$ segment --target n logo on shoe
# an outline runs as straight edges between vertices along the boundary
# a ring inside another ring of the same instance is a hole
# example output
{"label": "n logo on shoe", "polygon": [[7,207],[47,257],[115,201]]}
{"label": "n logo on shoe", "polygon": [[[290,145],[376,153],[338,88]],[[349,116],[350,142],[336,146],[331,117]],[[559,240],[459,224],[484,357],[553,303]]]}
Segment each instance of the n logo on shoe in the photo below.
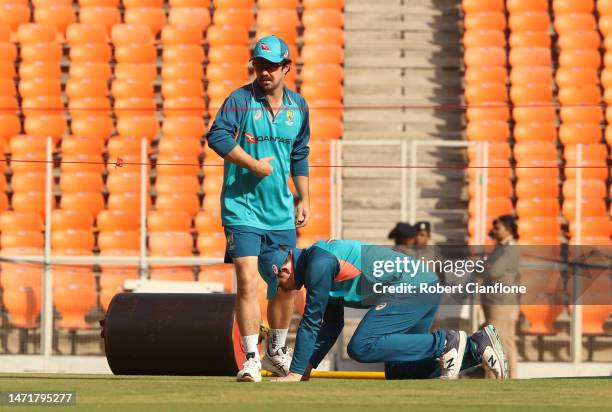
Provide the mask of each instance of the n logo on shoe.
{"label": "n logo on shoe", "polygon": [[447,364],[446,368],[449,369],[450,369],[454,367],[454,358],[451,358],[447,360]]}
{"label": "n logo on shoe", "polygon": [[496,361],[493,356],[492,354],[488,360],[489,363],[491,367],[495,367]]}

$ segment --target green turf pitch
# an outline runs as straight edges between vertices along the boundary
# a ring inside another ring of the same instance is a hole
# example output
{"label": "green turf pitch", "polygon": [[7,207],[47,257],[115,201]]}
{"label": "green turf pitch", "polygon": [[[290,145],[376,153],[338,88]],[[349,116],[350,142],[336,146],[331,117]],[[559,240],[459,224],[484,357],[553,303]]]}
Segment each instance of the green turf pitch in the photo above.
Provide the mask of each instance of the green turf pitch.
{"label": "green turf pitch", "polygon": [[347,411],[473,411],[595,411],[612,410],[612,379],[548,379],[507,381],[473,380],[443,381],[439,380],[411,381],[326,380],[320,379],[302,383],[276,383],[265,380],[262,384],[236,383],[231,378],[175,377],[75,375],[0,374],[0,391],[56,391],[69,390],[77,392],[77,407],[33,407],[21,408],[0,406],[0,411],[66,410],[71,411],[190,411],[213,410],[251,412],[264,411],[287,412],[332,410],[336,412]]}

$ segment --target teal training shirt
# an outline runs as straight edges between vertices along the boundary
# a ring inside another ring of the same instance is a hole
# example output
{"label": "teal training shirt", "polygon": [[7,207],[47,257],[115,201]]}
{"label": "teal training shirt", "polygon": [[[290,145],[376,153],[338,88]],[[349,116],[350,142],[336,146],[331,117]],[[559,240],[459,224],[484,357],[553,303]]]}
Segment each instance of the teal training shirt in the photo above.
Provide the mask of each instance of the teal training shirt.
{"label": "teal training shirt", "polygon": [[285,87],[281,107],[274,117],[271,112],[269,104],[259,84],[255,81],[232,92],[219,111],[207,137],[209,146],[223,158],[237,145],[254,158],[259,159],[275,156],[271,163],[274,172],[269,176],[260,179],[249,171],[226,160],[224,164],[224,184],[221,194],[222,222],[224,226],[236,226],[243,225],[265,230],[286,230],[295,228],[294,201],[288,186],[289,175],[296,176],[308,176],[309,114],[307,104],[301,95]]}

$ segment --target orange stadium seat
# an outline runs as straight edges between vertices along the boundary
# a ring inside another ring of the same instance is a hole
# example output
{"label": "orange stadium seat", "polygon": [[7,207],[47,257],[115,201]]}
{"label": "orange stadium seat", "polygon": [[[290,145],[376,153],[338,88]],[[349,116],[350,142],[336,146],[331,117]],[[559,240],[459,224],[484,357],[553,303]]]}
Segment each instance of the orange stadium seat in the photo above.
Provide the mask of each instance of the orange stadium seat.
{"label": "orange stadium seat", "polygon": [[231,64],[224,63],[220,64],[211,64],[207,65],[206,72],[207,77],[210,82],[215,82],[225,80],[231,80],[247,82],[249,76],[248,71],[246,64]]}
{"label": "orange stadium seat", "polygon": [[[215,9],[241,8],[253,8],[256,0],[215,0],[214,5]],[[175,1],[193,1],[191,0],[172,0]]]}
{"label": "orange stadium seat", "polygon": [[[605,216],[601,216],[599,217],[583,217],[580,222],[581,224],[581,231],[583,235],[588,236],[593,236],[612,237],[612,222],[609,217]],[[576,221],[571,221],[569,226],[570,230],[570,237],[575,237],[577,229],[576,225]]]}
{"label": "orange stadium seat", "polygon": [[234,279],[234,268],[229,265],[215,264],[217,265],[208,265],[199,267],[201,270],[199,274],[198,281],[204,283],[222,283],[225,293],[230,293],[233,291]]}
{"label": "orange stadium seat", "polygon": [[162,175],[157,178],[156,185],[156,192],[159,194],[182,193],[187,193],[196,194],[199,190],[199,182],[196,175]]}
{"label": "orange stadium seat", "polygon": [[612,14],[612,4],[610,1],[606,0],[600,0],[598,1],[597,2],[597,9],[600,15],[608,15]]}
{"label": "orange stadium seat", "polygon": [[17,174],[31,172],[45,172],[46,168],[46,159],[44,150],[36,153],[28,152],[15,154],[11,160],[11,169],[14,174]]}
{"label": "orange stadium seat", "polygon": [[52,212],[52,230],[55,231],[78,230],[83,230],[91,232],[93,229],[93,217],[87,212],[76,210],[63,210],[57,209]]}
{"label": "orange stadium seat", "polygon": [[[492,177],[488,179],[487,188],[487,197],[511,197],[513,192],[512,188],[512,184],[509,179]],[[470,181],[468,188],[468,193],[470,197],[476,197],[476,190],[477,185],[475,181]]]}
{"label": "orange stadium seat", "polygon": [[154,81],[157,75],[157,71],[155,63],[116,63],[114,71],[116,79],[123,79],[136,78],[145,79],[149,80]]}
{"label": "orange stadium seat", "polygon": [[204,95],[204,87],[203,82],[198,79],[178,79],[180,80],[168,81],[164,81],[162,84],[162,94],[165,99],[187,97],[202,98]]}
{"label": "orange stadium seat", "polygon": [[63,194],[76,193],[82,192],[85,187],[88,191],[95,192],[101,192],[103,187],[103,181],[102,177],[99,173],[89,172],[72,172],[68,173],[62,173],[60,177],[60,189]]}
{"label": "orange stadium seat", "polygon": [[153,35],[155,36],[159,34],[165,24],[166,18],[165,12],[162,8],[152,7],[138,7],[136,8],[126,8],[124,16],[124,21],[129,24],[140,24],[149,27]]}
{"label": "orange stadium seat", "polygon": [[562,144],[566,145],[569,144],[575,144],[579,143],[592,144],[599,143],[602,137],[600,125],[596,123],[572,123],[568,124],[566,123],[561,125],[559,129],[559,138]]}
{"label": "orange stadium seat", "polygon": [[[603,180],[607,179],[608,175],[608,167],[605,161],[595,160],[591,160],[587,159],[582,161],[582,179],[598,179]],[[567,159],[565,167],[565,173],[566,179],[576,179],[578,170],[576,161],[568,160]]]}
{"label": "orange stadium seat", "polygon": [[259,8],[263,10],[274,9],[297,9],[299,4],[299,0],[258,0],[257,4]]}
{"label": "orange stadium seat", "polygon": [[515,172],[517,179],[547,178],[551,178],[555,179],[559,177],[559,172],[557,160],[539,160],[531,160],[522,162],[515,167]]}
{"label": "orange stadium seat", "polygon": [[558,197],[559,193],[559,186],[556,178],[534,178],[532,179],[521,179],[517,180],[515,188],[516,196],[520,198],[547,197]]}
{"label": "orange stadium seat", "polygon": [[226,25],[229,26],[237,26],[246,28],[250,28],[254,25],[255,21],[254,15],[252,9],[246,8],[232,8],[228,9],[215,10],[213,17],[213,21],[215,25],[222,26]]}
{"label": "orange stadium seat", "polygon": [[311,28],[304,31],[303,36],[303,44],[307,45],[314,44],[332,44],[340,46],[344,46],[345,42],[345,35],[343,30],[338,28],[324,27],[318,28]]}
{"label": "orange stadium seat", "polygon": [[181,25],[167,25],[163,27],[161,37],[162,44],[166,46],[171,45],[187,44],[200,45],[202,42],[202,32],[197,27]]}
{"label": "orange stadium seat", "polygon": [[4,3],[0,4],[0,23],[8,25],[13,32],[17,32],[19,25],[29,22],[30,18],[30,8],[25,4],[19,4],[15,3]]}
{"label": "orange stadium seat", "polygon": [[491,83],[506,84],[508,79],[508,75],[504,67],[490,66],[486,66],[484,67],[471,67],[466,69],[464,79],[467,85],[477,84],[475,85]]}
{"label": "orange stadium seat", "polygon": [[162,126],[162,130],[165,137],[169,137],[173,136],[180,137],[192,137],[199,138],[205,134],[205,126],[202,118],[194,116],[185,116],[183,117],[173,117],[165,119]]}
{"label": "orange stadium seat", "polygon": [[[108,199],[108,210],[123,210],[132,211],[139,214],[140,206],[140,197],[139,193],[129,192],[124,192],[122,193],[111,193]],[[150,208],[151,202],[150,197],[147,196],[146,202],[148,208]]]}
{"label": "orange stadium seat", "polygon": [[580,106],[573,107],[561,107],[560,112],[560,118],[563,123],[600,123],[603,117],[600,106],[590,106],[578,107]]}
{"label": "orange stadium seat", "polygon": [[0,139],[6,140],[15,135],[19,133],[21,129],[21,124],[18,116],[14,114],[0,113]]}
{"label": "orange stadium seat", "polygon": [[217,25],[217,24],[208,28],[206,36],[207,36],[207,40],[210,46],[226,45],[240,45],[244,46],[248,45],[249,37],[249,33],[246,27],[242,26],[228,25]]}
{"label": "orange stadium seat", "polygon": [[116,172],[109,175],[106,182],[108,191],[111,194],[130,193],[139,192],[141,183],[141,174],[134,172]]}
{"label": "orange stadium seat", "polygon": [[[511,153],[509,144],[504,143],[494,142],[488,144],[488,155],[490,159],[492,158],[509,159]],[[468,159],[471,161],[476,161],[478,154],[478,148],[474,146],[469,146],[467,150]]]}
{"label": "orange stadium seat", "polygon": [[90,24],[99,24],[104,26],[109,34],[113,26],[121,23],[121,17],[119,9],[117,7],[95,6],[93,7],[84,7],[80,9],[79,18],[81,23]]}
{"label": "orange stadium seat", "polygon": [[240,81],[225,80],[221,80],[213,83],[209,83],[207,91],[208,96],[210,100],[215,100],[217,101],[225,99],[229,94],[243,85],[245,84]]}
{"label": "orange stadium seat", "polygon": [[11,39],[11,29],[9,25],[4,23],[0,23],[0,42],[9,42]]}
{"label": "orange stadium seat", "polygon": [[559,200],[556,198],[534,197],[536,198],[519,198],[516,205],[516,212],[520,219],[542,217],[557,217],[560,211]]}
{"label": "orange stadium seat", "polygon": [[21,231],[30,231],[34,232],[43,230],[44,226],[43,220],[40,215],[33,213],[29,213],[13,211],[6,211],[0,214],[0,232],[4,233]]}
{"label": "orange stadium seat", "polygon": [[[13,210],[20,212],[27,212],[36,213],[44,217],[45,211],[45,192],[35,192],[29,191],[27,192],[17,192],[13,193],[13,196],[11,201]],[[54,197],[52,200],[52,204],[56,203]]]}
{"label": "orange stadium seat", "polygon": [[551,49],[539,47],[533,47],[531,48],[520,48],[510,49],[509,58],[510,65],[514,67],[527,66],[550,66],[552,63]]}
{"label": "orange stadium seat", "polygon": [[[581,197],[588,198],[605,199],[607,192],[605,183],[603,180],[591,179],[582,179],[580,187],[581,191]],[[563,184],[563,196],[567,199],[576,199],[576,192],[577,188],[575,179],[566,179]]]}
{"label": "orange stadium seat", "polygon": [[467,127],[466,132],[467,139],[470,141],[506,141],[509,137],[509,128],[507,122],[499,121],[483,121],[481,122],[470,122]]}
{"label": "orange stadium seat", "polygon": [[97,216],[97,228],[102,232],[125,231],[138,231],[140,226],[139,218],[138,214],[132,211],[122,210],[102,210]]}
{"label": "orange stadium seat", "polygon": [[594,31],[580,31],[578,32],[571,32],[562,34],[558,40],[558,45],[562,52],[567,50],[586,49],[598,50],[601,45],[601,40],[598,33]]}
{"label": "orange stadium seat", "polygon": [[102,158],[97,155],[85,154],[82,153],[78,154],[64,154],[62,159],[61,170],[63,172],[77,172],[79,171],[84,172],[88,171],[101,173],[104,167]]}
{"label": "orange stadium seat", "polygon": [[582,104],[595,105],[599,104],[601,97],[599,86],[593,85],[585,85],[578,87],[570,87],[560,88],[558,95],[559,102],[563,105],[580,105]]}
{"label": "orange stadium seat", "polygon": [[108,42],[107,32],[104,26],[100,24],[89,24],[75,23],[68,26],[66,30],[66,40],[71,45],[93,43],[104,43]]}
{"label": "orange stadium seat", "polygon": [[551,122],[531,122],[529,123],[524,123],[516,124],[514,130],[514,137],[517,142],[541,141],[548,142],[555,142],[557,137],[557,131],[556,124]]}
{"label": "orange stadium seat", "polygon": [[117,249],[125,249],[138,250],[140,243],[140,236],[137,230],[128,231],[116,230],[114,231],[106,231],[100,232],[98,239],[98,245],[101,251]]}
{"label": "orange stadium seat", "polygon": [[161,73],[163,80],[169,80],[192,79],[203,80],[204,76],[204,71],[202,65],[198,63],[190,62],[176,62],[174,63],[164,63],[162,67]]}
{"label": "orange stadium seat", "polygon": [[528,106],[522,107],[515,107],[513,110],[513,117],[516,123],[537,122],[552,122],[556,120],[556,111],[555,107],[551,105],[532,106]]}
{"label": "orange stadium seat", "polygon": [[103,78],[78,78],[74,79],[69,79],[66,83],[65,92],[69,99],[79,99],[89,97],[107,97],[109,94],[107,82],[107,79]]}
{"label": "orange stadium seat", "polygon": [[555,161],[557,158],[557,154],[556,141],[545,142],[536,140],[526,140],[528,141],[514,143],[514,157],[518,163],[527,162],[533,160],[550,160]]}
{"label": "orange stadium seat", "polygon": [[79,99],[73,99],[69,101],[68,110],[72,118],[88,117],[93,116],[108,116],[111,110],[110,101],[105,97],[86,97]]}
{"label": "orange stadium seat", "polygon": [[45,152],[46,148],[46,139],[42,136],[20,135],[15,135],[10,138],[9,147],[9,152],[13,154],[13,159],[19,159],[19,156],[30,153],[36,153],[41,155]]}
{"label": "orange stadium seat", "polygon": [[[19,26],[17,32],[17,39],[19,43],[52,42],[57,41],[59,33],[55,27],[47,24],[29,23],[24,23]],[[8,39],[4,40],[8,42]]]}
{"label": "orange stadium seat", "polygon": [[161,0],[123,0],[123,4],[126,9],[144,7],[159,8],[163,7],[165,1]]}
{"label": "orange stadium seat", "polygon": [[45,186],[46,178],[46,174],[43,172],[31,171],[33,172],[26,172],[14,173],[12,177],[11,184],[14,193],[24,193],[29,191],[40,192],[44,192],[46,188]]}
{"label": "orange stadium seat", "polygon": [[[118,158],[114,157],[109,157],[108,166],[107,168],[108,174],[132,172],[133,173],[140,173],[142,168],[142,160],[140,154],[137,155],[129,154],[127,155],[122,155],[119,157],[122,161],[121,165],[117,166]],[[146,163],[146,169],[150,172],[151,167],[150,163]]]}
{"label": "orange stadium seat", "polygon": [[104,198],[100,192],[76,192],[72,193],[67,193],[62,195],[61,204],[63,209],[78,210],[88,212],[95,218],[100,211],[104,209]]}
{"label": "orange stadium seat", "polygon": [[115,79],[112,84],[111,91],[112,94],[115,99],[127,99],[131,97],[148,98],[154,98],[154,83],[147,79],[131,78],[133,79]]}
{"label": "orange stadium seat", "polygon": [[132,23],[127,23],[125,24],[117,24],[112,27],[110,35],[112,43],[116,46],[123,45],[123,46],[131,44],[148,44],[152,42],[154,35],[151,29],[146,24]]}
{"label": "orange stadium seat", "polygon": [[193,240],[190,232],[174,231],[168,232],[154,232],[149,234],[149,239],[148,244],[152,256],[191,256],[192,254]]}
{"label": "orange stadium seat", "polygon": [[247,62],[250,58],[250,51],[247,47],[243,46],[229,45],[218,45],[210,48],[208,52],[208,61],[211,63],[224,63],[224,62],[237,64]]}
{"label": "orange stadium seat", "polygon": [[46,42],[44,43],[40,42],[36,43],[23,44],[21,48],[21,57],[23,61],[42,61],[55,62],[59,63],[62,57],[62,49],[60,44],[55,42]]}
{"label": "orange stadium seat", "polygon": [[467,49],[471,48],[486,47],[506,47],[506,39],[502,31],[490,30],[476,30],[474,31],[467,31],[464,33],[463,40],[464,47]]}
{"label": "orange stadium seat", "polygon": [[207,173],[204,179],[203,186],[203,190],[205,194],[220,194],[222,190],[223,184],[223,177],[220,173],[218,175]]}
{"label": "orange stadium seat", "polygon": [[[590,31],[595,30],[596,24],[594,16],[592,14],[580,13],[571,13],[567,13],[555,15],[554,27],[558,34],[561,34],[569,32],[582,31]],[[600,29],[605,36],[607,33],[607,20],[605,15],[600,20]]]}
{"label": "orange stadium seat", "polygon": [[[593,144],[589,145],[582,145],[582,159],[586,161],[599,161],[605,163],[608,156],[607,153],[607,149],[605,144]],[[564,147],[564,156],[569,163],[575,163],[577,158],[577,146],[573,145],[569,145]]]}
{"label": "orange stadium seat", "polygon": [[[39,317],[42,303],[39,278],[41,277],[41,270],[23,270],[24,273],[19,273],[18,276],[13,276],[18,280],[10,286],[5,286],[3,294],[3,302],[10,318],[10,324],[15,327],[20,328],[31,329],[39,327]],[[10,274],[5,274],[4,278],[9,278]],[[7,280],[3,279],[3,282]]]}
{"label": "orange stadium seat", "polygon": [[53,230],[51,235],[52,249],[84,249],[91,250],[95,243],[94,233],[90,230],[79,230],[72,229],[68,230]]}
{"label": "orange stadium seat", "polygon": [[[590,85],[596,85],[598,82],[598,76],[597,69],[595,68],[572,67],[568,68],[558,68],[555,79],[560,88],[571,87],[580,87]],[[602,71],[602,84],[605,77]]]}
{"label": "orange stadium seat", "polygon": [[[41,8],[47,7],[53,5],[58,5],[69,6],[73,3],[69,0],[33,0],[32,3],[35,9],[36,8],[43,7]],[[8,0],[11,1],[13,0]]]}
{"label": "orange stadium seat", "polygon": [[[115,58],[118,63],[137,63],[135,64],[152,63],[155,61],[157,52],[155,45],[151,44],[130,43],[130,44],[119,45],[115,47]],[[178,45],[173,47],[179,47]]]}
{"label": "orange stadium seat", "polygon": [[509,44],[511,48],[524,48],[539,47],[550,48],[551,44],[551,37],[549,31],[524,31],[522,32],[511,32],[509,39]]}
{"label": "orange stadium seat", "polygon": [[10,61],[0,60],[0,77],[5,78],[12,78],[16,76],[16,72],[14,62]]}
{"label": "orange stadium seat", "polygon": [[560,14],[577,13],[592,13],[594,9],[594,0],[583,0],[579,1],[567,0],[554,0],[552,3],[554,13]]}
{"label": "orange stadium seat", "polygon": [[481,12],[477,13],[470,13],[465,16],[464,21],[464,27],[466,31],[475,30],[494,30],[503,31],[506,27],[506,18],[502,12]]}
{"label": "orange stadium seat", "polygon": [[78,117],[72,120],[71,127],[73,134],[78,136],[94,138],[106,140],[111,136],[113,129],[113,123],[111,118],[107,116],[81,116],[83,117]]}
{"label": "orange stadium seat", "polygon": [[90,61],[86,62],[71,62],[69,70],[69,79],[75,79],[90,78],[103,79],[108,80],[111,76],[111,66],[106,62],[95,62]]}
{"label": "orange stadium seat", "polygon": [[530,84],[543,84],[544,86],[552,84],[553,78],[551,67],[541,66],[520,66],[512,69],[510,73],[510,81],[513,86],[522,85],[526,86]]}
{"label": "orange stadium seat", "polygon": [[179,25],[192,26],[204,31],[207,29],[211,22],[210,12],[207,8],[199,7],[180,7],[178,8],[171,8],[168,17],[168,22],[173,25]]}
{"label": "orange stadium seat", "polygon": [[465,98],[468,104],[497,103],[502,103],[507,101],[507,92],[506,85],[501,83],[482,83],[480,84],[467,85],[465,88]]}
{"label": "orange stadium seat", "polygon": [[305,29],[308,30],[315,28],[336,28],[341,29],[344,25],[344,15],[342,11],[330,9],[312,9],[310,10],[304,10],[302,17],[302,23]]}
{"label": "orange stadium seat", "polygon": [[314,100],[341,100],[343,95],[343,89],[341,84],[337,82],[330,82],[319,81],[315,82],[304,82],[302,83],[300,92],[307,101]]}
{"label": "orange stadium seat", "polygon": [[190,156],[194,154],[199,154],[201,151],[200,138],[196,137],[179,136],[177,137],[164,136],[160,141],[158,146],[160,155],[165,157],[175,155],[186,156]]}
{"label": "orange stadium seat", "polygon": [[132,137],[140,139],[140,138],[145,137],[150,141],[154,139],[159,131],[159,124],[156,117],[152,115],[131,115],[131,113],[126,113],[126,115],[118,118],[116,127],[120,136],[125,137]]}
{"label": "orange stadium seat", "polygon": [[115,114],[118,118],[127,117],[153,117],[157,107],[154,98],[128,97],[130,98],[116,99],[114,105],[114,110]]}
{"label": "orange stadium seat", "polygon": [[[606,204],[602,199],[588,198],[583,198],[581,201],[581,218],[588,217],[606,217]],[[576,202],[575,198],[566,198],[563,203],[563,214],[568,221],[574,221],[576,218]]]}
{"label": "orange stadium seat", "polygon": [[311,136],[315,139],[338,139],[342,137],[343,133],[343,126],[342,121],[334,117],[328,116],[324,117],[315,117],[311,119],[310,124]]}
{"label": "orange stadium seat", "polygon": [[330,65],[325,64],[323,65],[304,65],[302,68],[301,75],[302,81],[307,82],[319,81],[334,82],[340,83],[344,78],[344,72],[341,66],[335,65]]}
{"label": "orange stadium seat", "polygon": [[[512,203],[510,199],[505,197],[493,198],[487,198],[487,214],[489,215],[498,216],[506,214],[512,214]],[[476,204],[475,199],[470,199],[468,206],[469,215],[474,217],[476,209]]]}
{"label": "orange stadium seat", "polygon": [[0,235],[0,242],[3,248],[11,248],[30,247],[43,248],[44,242],[43,233],[39,230],[16,230],[18,231],[4,232]]}
{"label": "orange stadium seat", "polygon": [[548,12],[525,12],[521,13],[511,13],[508,20],[509,29],[513,32],[537,32],[548,31],[550,26],[550,17]]}
{"label": "orange stadium seat", "polygon": [[199,209],[199,200],[197,194],[187,193],[165,193],[163,194],[159,194],[156,199],[155,206],[157,210],[179,210],[184,211],[189,214],[192,219],[197,213]]}
{"label": "orange stadium seat", "polygon": [[71,5],[50,5],[46,7],[38,7],[34,9],[34,21],[38,23],[50,25],[56,27],[61,34],[65,33],[67,27],[76,20],[75,12]]}
{"label": "orange stadium seat", "polygon": [[226,245],[226,240],[225,236],[223,232],[217,232],[213,233],[203,233],[199,234],[197,241],[197,246],[200,256],[221,258],[225,255]]}
{"label": "orange stadium seat", "polygon": [[163,49],[163,59],[164,63],[190,62],[195,63],[203,63],[204,59],[204,52],[202,48],[198,45],[190,45],[183,44],[179,45],[173,46],[168,46]]}
{"label": "orange stadium seat", "polygon": [[579,50],[567,50],[559,54],[559,63],[560,67],[581,67],[594,69],[598,69],[601,64],[601,56],[599,50],[577,49]]}
{"label": "orange stadium seat", "polygon": [[342,47],[335,45],[305,45],[302,49],[301,57],[303,64],[342,64],[344,60],[344,53]]}
{"label": "orange stadium seat", "polygon": [[152,211],[148,213],[147,224],[149,232],[173,232],[171,231],[188,232],[191,230],[191,218],[187,212],[178,210],[166,210],[162,211]]}
{"label": "orange stadium seat", "polygon": [[164,99],[163,106],[164,115],[167,117],[202,116],[203,116],[205,109],[205,104],[203,98],[191,97],[181,97],[177,98],[172,98]]}
{"label": "orange stadium seat", "polygon": [[504,48],[498,47],[482,47],[480,48],[471,48],[466,50],[464,54],[464,61],[466,66],[470,68],[475,67],[506,66],[506,52]]}
{"label": "orange stadium seat", "polygon": [[[61,96],[61,84],[60,79],[48,77],[39,77],[41,78],[26,79],[19,81],[19,93],[22,98],[33,98],[39,96]],[[15,95],[14,82],[10,79],[6,79],[9,86],[12,86],[12,90],[9,94],[7,89],[4,94],[7,95]]]}
{"label": "orange stadium seat", "polygon": [[460,3],[465,13],[491,12],[493,11],[502,12],[504,11],[504,6],[502,0],[464,0]]}
{"label": "orange stadium seat", "polygon": [[208,211],[206,212],[202,211],[197,214],[195,221],[196,233],[218,232],[222,232],[223,228],[221,220],[220,212],[216,211]]}
{"label": "orange stadium seat", "polygon": [[191,156],[180,156],[176,155],[164,156],[158,156],[157,161],[157,176],[169,175],[180,176],[178,175],[194,176],[198,176],[199,164],[197,153],[193,153]]}

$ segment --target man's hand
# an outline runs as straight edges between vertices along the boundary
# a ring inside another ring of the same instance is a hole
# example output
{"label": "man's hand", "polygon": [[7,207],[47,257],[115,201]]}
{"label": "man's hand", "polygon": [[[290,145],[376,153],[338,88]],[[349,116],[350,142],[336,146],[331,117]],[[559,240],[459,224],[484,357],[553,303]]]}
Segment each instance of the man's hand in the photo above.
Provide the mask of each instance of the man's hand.
{"label": "man's hand", "polygon": [[291,372],[286,376],[284,377],[279,377],[272,380],[275,382],[298,382],[302,380],[302,375],[297,373]]}
{"label": "man's hand", "polygon": [[295,213],[295,220],[296,228],[305,227],[309,220],[311,215],[311,211],[310,206],[308,201],[304,201],[300,200],[297,205]]}
{"label": "man's hand", "polygon": [[276,157],[271,156],[269,157],[263,158],[255,161],[253,166],[250,169],[253,174],[259,178],[263,178],[272,174],[273,168],[270,162]]}

